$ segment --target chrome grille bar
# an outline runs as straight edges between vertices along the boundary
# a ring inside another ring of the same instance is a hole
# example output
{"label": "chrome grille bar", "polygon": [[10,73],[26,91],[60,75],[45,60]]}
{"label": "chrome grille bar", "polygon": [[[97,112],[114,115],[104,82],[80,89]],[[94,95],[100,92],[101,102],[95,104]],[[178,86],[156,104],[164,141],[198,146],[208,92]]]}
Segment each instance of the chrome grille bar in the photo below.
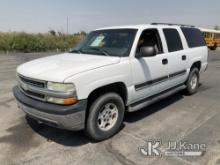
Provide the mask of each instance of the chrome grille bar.
{"label": "chrome grille bar", "polygon": [[[41,100],[42,101],[46,101],[46,97],[48,96],[58,98],[67,98],[75,96],[73,92],[67,92],[53,91],[46,88],[46,82],[32,79],[30,78],[26,78],[25,76],[25,81],[23,76],[18,75],[18,81],[20,90],[26,95],[35,99]],[[42,89],[42,84],[44,84],[44,89],[43,87]],[[40,84],[41,84],[41,85],[37,85]]]}
{"label": "chrome grille bar", "polygon": [[19,79],[23,82],[27,84],[41,88],[45,88],[46,86],[46,82],[45,81],[37,80],[29,78],[19,75],[18,74]]}

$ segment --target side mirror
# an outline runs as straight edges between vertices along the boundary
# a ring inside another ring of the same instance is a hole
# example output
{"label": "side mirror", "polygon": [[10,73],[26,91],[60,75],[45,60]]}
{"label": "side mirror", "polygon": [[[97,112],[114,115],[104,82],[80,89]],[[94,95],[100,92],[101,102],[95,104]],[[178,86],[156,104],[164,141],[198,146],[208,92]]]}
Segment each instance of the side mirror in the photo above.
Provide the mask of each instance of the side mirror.
{"label": "side mirror", "polygon": [[145,46],[147,47],[142,47],[140,48],[140,52],[137,57],[151,57],[156,55],[156,51],[154,47],[152,46]]}

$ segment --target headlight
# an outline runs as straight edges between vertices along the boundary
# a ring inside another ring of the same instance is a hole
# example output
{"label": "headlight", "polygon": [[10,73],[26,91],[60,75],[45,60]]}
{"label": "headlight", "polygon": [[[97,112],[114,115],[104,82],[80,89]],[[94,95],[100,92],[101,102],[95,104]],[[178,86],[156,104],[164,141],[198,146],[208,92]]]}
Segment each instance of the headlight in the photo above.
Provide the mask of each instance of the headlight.
{"label": "headlight", "polygon": [[76,93],[76,89],[74,84],[68,84],[58,83],[48,82],[47,84],[47,88],[52,91],[56,92],[69,93],[71,94],[71,97],[65,98],[60,98],[48,96],[47,99],[48,102],[59,104],[67,105],[76,103],[78,101],[77,98]]}
{"label": "headlight", "polygon": [[76,90],[76,89],[74,84],[66,84],[60,83],[48,82],[47,85],[47,87],[49,90],[63,92],[75,92]]}

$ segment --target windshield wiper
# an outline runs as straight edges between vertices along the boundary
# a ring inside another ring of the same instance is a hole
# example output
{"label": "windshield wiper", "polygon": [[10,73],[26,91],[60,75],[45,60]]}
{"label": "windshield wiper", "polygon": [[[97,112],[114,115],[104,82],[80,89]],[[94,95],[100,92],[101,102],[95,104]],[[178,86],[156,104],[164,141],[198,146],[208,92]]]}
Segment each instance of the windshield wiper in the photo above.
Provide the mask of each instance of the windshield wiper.
{"label": "windshield wiper", "polygon": [[101,48],[89,48],[93,50],[98,50],[100,52],[104,55],[109,56],[109,53],[105,50]]}
{"label": "windshield wiper", "polygon": [[79,50],[75,49],[73,50],[71,50],[70,53],[78,53],[82,54],[82,51],[78,49]]}

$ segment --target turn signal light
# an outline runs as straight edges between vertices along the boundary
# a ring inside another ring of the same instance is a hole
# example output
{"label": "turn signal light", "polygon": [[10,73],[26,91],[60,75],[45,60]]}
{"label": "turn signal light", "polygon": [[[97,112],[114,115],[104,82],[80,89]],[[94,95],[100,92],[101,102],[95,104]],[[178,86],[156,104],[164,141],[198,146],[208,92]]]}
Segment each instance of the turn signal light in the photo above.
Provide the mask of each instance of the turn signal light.
{"label": "turn signal light", "polygon": [[77,102],[78,100],[75,98],[65,98],[64,100],[63,98],[63,103],[66,105],[73,104]]}

